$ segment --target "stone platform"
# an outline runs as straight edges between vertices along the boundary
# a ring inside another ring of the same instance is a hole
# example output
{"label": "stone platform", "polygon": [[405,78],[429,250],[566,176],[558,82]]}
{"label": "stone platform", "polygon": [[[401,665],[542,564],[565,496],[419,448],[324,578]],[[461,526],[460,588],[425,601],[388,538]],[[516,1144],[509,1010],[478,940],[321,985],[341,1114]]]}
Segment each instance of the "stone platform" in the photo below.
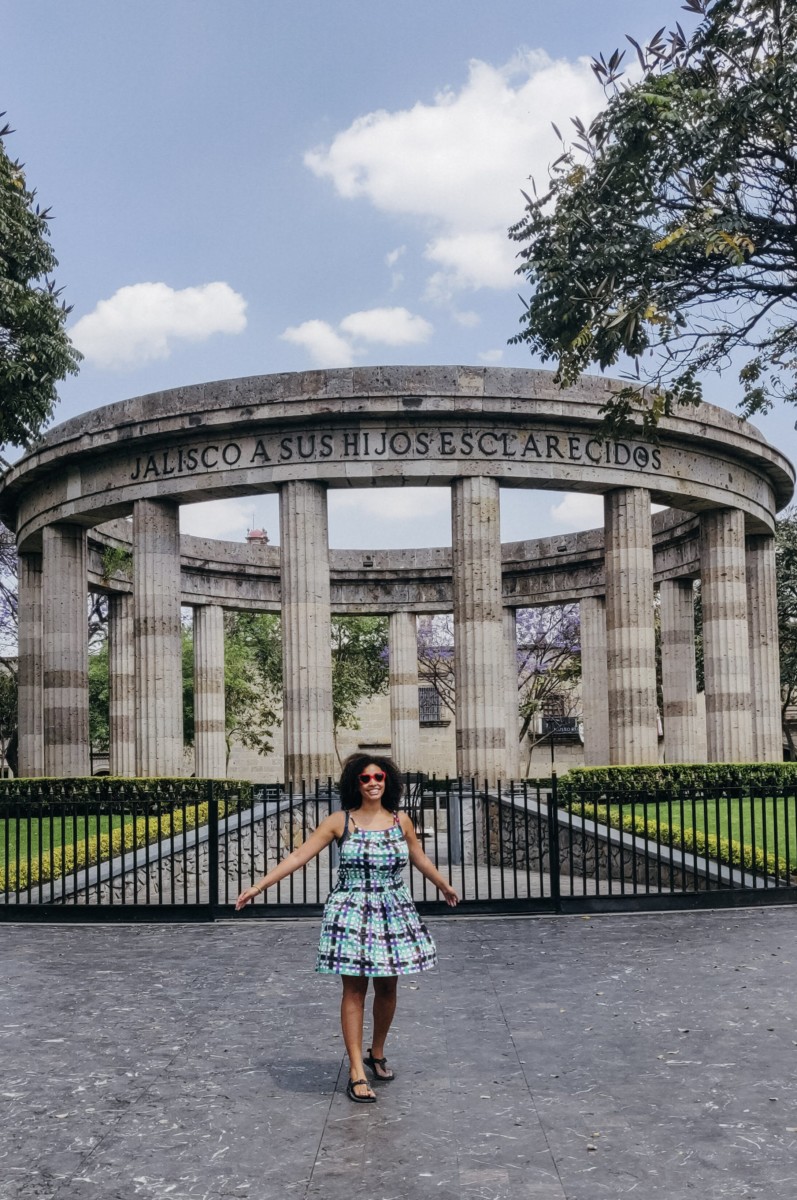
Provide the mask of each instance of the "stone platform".
{"label": "stone platform", "polygon": [[442,959],[438,971],[403,980],[389,1053],[399,1078],[379,1088],[377,1105],[357,1108],[346,1099],[337,981],[313,974],[317,922],[232,922],[206,926],[0,926],[0,1199],[7,1200],[163,1200],[316,1197],[320,1200],[619,1200],[716,1200],[727,1197],[793,1200],[797,1192],[797,1054],[795,910],[776,909],[599,917],[445,919],[431,923]]}

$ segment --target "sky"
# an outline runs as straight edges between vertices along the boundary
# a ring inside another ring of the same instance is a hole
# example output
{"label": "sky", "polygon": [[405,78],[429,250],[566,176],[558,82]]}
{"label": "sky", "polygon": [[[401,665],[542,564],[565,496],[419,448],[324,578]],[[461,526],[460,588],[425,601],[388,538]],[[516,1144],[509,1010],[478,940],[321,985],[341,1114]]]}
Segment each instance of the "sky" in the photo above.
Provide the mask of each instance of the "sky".
{"label": "sky", "polygon": [[[15,132],[6,145],[52,214],[51,231],[73,339],[85,356],[79,376],[62,383],[54,423],[105,404],[169,387],[252,374],[378,363],[539,366],[526,349],[506,344],[519,326],[522,287],[506,228],[521,217],[529,176],[541,181],[561,148],[550,126],[595,115],[604,99],[588,65],[592,55],[624,45],[626,32],[643,42],[664,22],[690,19],[670,0],[353,0],[23,0],[0,0],[4,46],[0,106]],[[336,548],[450,544],[450,508],[447,488],[330,492],[330,544]],[[601,524],[601,499],[572,493],[502,491],[502,539],[514,541]],[[271,495],[181,507],[183,531],[240,540],[253,525],[279,541],[277,498]],[[797,458],[793,411],[756,421],[770,441]],[[731,373],[706,382],[706,399],[733,409],[740,396]]]}

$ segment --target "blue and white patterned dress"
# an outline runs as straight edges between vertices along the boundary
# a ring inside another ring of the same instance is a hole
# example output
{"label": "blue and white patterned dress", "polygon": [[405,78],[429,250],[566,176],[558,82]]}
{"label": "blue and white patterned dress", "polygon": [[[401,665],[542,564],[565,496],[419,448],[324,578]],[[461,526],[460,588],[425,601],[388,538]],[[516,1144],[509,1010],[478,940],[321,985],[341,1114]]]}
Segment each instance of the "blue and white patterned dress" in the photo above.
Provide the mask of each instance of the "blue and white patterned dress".
{"label": "blue and white patterned dress", "polygon": [[401,875],[409,860],[409,849],[396,815],[393,826],[385,830],[366,830],[351,828],[347,814],[346,830],[341,845],[337,885],[329,895],[324,910],[316,968],[319,973],[358,976],[391,976],[416,973],[434,967],[437,962],[435,944],[421,920]]}

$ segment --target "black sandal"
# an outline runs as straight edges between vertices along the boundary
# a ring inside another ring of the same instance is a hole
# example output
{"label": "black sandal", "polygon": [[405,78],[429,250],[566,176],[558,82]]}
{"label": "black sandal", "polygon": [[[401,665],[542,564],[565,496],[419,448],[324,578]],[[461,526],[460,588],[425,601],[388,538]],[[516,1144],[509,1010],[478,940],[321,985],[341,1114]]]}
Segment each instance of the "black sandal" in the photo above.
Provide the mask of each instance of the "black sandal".
{"label": "black sandal", "polygon": [[[372,1048],[369,1048],[367,1053],[363,1060],[365,1066],[369,1068],[373,1074],[375,1079],[382,1082],[389,1082],[394,1080],[395,1076],[394,1072],[386,1067],[387,1057],[378,1058],[373,1055]],[[377,1067],[383,1070],[389,1070],[389,1074],[379,1074]]]}
{"label": "black sandal", "polygon": [[369,1086],[366,1079],[353,1080],[349,1079],[346,1089],[346,1093],[350,1100],[356,1103],[365,1104],[376,1103],[376,1096],[371,1095],[361,1096],[356,1094],[354,1088],[360,1086]]}

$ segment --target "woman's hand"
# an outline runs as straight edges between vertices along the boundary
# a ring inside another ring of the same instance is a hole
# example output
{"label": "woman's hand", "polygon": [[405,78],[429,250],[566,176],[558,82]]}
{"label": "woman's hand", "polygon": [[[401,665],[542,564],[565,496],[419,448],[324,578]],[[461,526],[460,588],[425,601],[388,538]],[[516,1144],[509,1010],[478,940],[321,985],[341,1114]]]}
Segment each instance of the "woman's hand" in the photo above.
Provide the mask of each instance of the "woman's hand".
{"label": "woman's hand", "polygon": [[249,887],[240,893],[236,902],[235,911],[238,911],[245,907],[248,903],[254,900],[257,896],[261,894],[257,888],[253,887]]}
{"label": "woman's hand", "polygon": [[439,888],[447,904],[452,907],[457,906],[459,899],[458,894],[450,884],[444,883]]}

